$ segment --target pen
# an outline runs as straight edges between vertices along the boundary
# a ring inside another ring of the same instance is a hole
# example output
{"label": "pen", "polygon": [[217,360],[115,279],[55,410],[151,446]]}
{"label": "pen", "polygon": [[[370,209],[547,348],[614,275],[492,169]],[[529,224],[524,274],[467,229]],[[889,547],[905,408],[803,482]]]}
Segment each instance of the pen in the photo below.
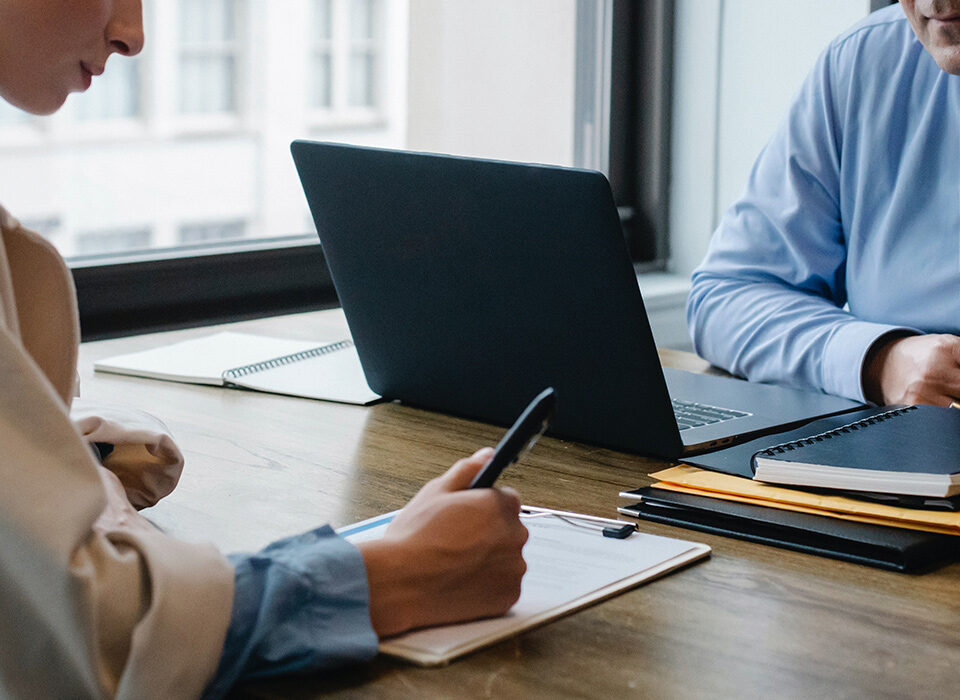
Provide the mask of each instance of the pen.
{"label": "pen", "polygon": [[468,488],[490,488],[502,471],[521,457],[523,453],[531,447],[547,428],[556,402],[556,396],[553,388],[546,388],[533,399],[520,415],[498,444],[493,456],[472,481]]}

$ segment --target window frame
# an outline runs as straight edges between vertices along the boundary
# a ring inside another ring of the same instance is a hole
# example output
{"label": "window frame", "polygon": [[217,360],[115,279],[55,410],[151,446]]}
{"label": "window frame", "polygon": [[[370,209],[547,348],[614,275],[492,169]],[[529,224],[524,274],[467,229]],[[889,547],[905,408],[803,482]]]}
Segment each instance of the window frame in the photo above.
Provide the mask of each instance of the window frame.
{"label": "window frame", "polygon": [[270,240],[270,247],[136,261],[114,264],[76,265],[72,270],[78,298],[82,337],[85,341],[335,307],[339,304],[319,242],[308,242],[314,236],[294,236],[283,247]]}
{"label": "window frame", "polygon": [[671,133],[673,90],[673,48],[675,0],[614,0],[610,92],[609,177],[630,253],[639,272],[666,270],[670,255],[669,213]]}
{"label": "window frame", "polygon": [[[101,263],[71,262],[79,302],[82,336],[85,341],[335,307],[339,301],[316,234],[248,242],[242,247],[183,256]],[[639,270],[664,270],[669,254],[669,170],[674,0],[605,0],[612,3],[609,121],[609,176],[629,248]]]}

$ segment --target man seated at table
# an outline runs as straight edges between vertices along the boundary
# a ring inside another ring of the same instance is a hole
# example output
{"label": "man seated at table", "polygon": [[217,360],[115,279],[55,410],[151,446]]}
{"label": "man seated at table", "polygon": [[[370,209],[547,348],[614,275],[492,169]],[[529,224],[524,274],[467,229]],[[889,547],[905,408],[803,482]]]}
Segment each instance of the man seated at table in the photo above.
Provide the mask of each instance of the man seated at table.
{"label": "man seated at table", "polygon": [[878,11],[836,38],[822,53],[782,123],[757,160],[742,197],[728,209],[712,239],[705,261],[695,272],[686,312],[696,352],[712,363],[751,380],[791,384],[876,403],[927,403],[946,406],[960,399],[960,71],[960,3],[956,0],[902,0],[901,4]]}

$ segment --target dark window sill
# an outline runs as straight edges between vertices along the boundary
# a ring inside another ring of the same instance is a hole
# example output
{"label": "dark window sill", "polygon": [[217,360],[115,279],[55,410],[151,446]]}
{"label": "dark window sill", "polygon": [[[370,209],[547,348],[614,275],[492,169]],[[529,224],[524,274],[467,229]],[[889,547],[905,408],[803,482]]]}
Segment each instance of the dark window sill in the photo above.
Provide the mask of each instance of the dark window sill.
{"label": "dark window sill", "polygon": [[338,302],[320,244],[315,244],[104,265],[74,267],[73,273],[77,288],[83,341],[92,340],[334,307]]}

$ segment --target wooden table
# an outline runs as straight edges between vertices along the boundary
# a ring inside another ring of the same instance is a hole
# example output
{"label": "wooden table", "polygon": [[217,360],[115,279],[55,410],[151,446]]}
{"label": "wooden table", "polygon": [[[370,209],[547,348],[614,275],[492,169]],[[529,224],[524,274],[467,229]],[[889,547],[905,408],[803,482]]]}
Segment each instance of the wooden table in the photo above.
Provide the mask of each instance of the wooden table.
{"label": "wooden table", "polygon": [[[960,563],[922,575],[904,575],[642,521],[643,531],[705,542],[714,549],[710,559],[440,669],[419,669],[387,658],[325,676],[286,679],[249,686],[241,694],[252,697],[472,698],[763,697],[960,698]],[[254,550],[277,538],[328,522],[337,527],[402,506],[424,482],[479,446],[497,443],[503,428],[389,403],[362,407],[92,373],[93,360],[209,333],[207,328],[89,343],[81,346],[81,391],[85,399],[132,405],[151,411],[166,421],[186,455],[187,466],[177,491],[146,513],[155,523],[186,540],[212,540],[225,551]],[[646,475],[664,466],[661,461],[545,437],[518,468],[507,470],[501,481],[518,489],[526,503],[603,515],[614,516],[620,490],[651,483]],[[335,310],[232,324],[230,328],[281,336],[325,340],[343,337],[346,326],[341,312]],[[707,365],[691,355],[663,351],[664,364],[704,371]]]}

